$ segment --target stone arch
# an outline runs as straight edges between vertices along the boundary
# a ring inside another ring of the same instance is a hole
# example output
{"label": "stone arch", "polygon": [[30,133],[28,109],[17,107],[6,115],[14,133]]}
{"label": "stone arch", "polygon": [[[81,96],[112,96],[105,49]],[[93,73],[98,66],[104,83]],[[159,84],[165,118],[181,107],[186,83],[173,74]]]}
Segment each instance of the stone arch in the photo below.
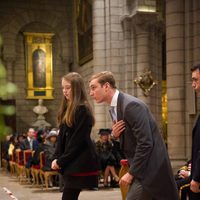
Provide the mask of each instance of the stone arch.
{"label": "stone arch", "polygon": [[[42,12],[38,11],[30,11],[32,10],[18,13],[17,12],[13,15],[12,19],[8,18],[8,19],[2,27],[2,34],[4,42],[4,57],[10,57],[15,58],[15,52],[16,38],[21,28],[27,25],[28,24],[35,22],[43,23],[51,27],[53,31],[60,41],[61,51],[61,55],[60,55],[62,59],[65,59],[66,55],[68,57],[70,52],[66,52],[67,50],[67,46],[69,42],[69,37],[67,29],[67,16],[66,18],[60,17],[58,13],[53,13],[49,14],[49,12],[45,11]],[[63,20],[66,19],[66,21]],[[9,51],[6,50],[9,49]]]}

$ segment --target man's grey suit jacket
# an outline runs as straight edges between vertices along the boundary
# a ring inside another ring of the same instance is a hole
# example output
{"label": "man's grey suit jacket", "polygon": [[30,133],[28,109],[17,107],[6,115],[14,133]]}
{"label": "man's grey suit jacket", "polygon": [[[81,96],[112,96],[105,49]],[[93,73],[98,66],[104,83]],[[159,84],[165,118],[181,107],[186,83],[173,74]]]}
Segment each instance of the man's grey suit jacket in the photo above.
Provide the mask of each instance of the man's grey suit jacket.
{"label": "man's grey suit jacket", "polygon": [[155,120],[147,106],[139,99],[127,94],[120,92],[118,97],[117,106],[117,116],[118,120],[124,119],[126,127],[125,131],[121,134],[120,139],[120,144],[123,151],[125,155],[128,160],[130,167],[129,171],[134,177],[134,178],[139,180],[143,186],[145,190],[151,194],[153,198],[160,200],[178,200],[178,194],[168,155],[165,144],[159,131]]}

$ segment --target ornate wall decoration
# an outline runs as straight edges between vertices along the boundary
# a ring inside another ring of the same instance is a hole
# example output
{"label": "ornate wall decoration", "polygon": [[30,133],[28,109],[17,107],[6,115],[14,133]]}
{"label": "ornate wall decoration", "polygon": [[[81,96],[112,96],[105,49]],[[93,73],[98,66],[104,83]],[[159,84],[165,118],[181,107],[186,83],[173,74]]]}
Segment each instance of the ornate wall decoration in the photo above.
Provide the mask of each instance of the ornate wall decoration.
{"label": "ornate wall decoration", "polygon": [[87,62],[93,58],[93,42],[92,23],[92,1],[90,0],[76,0],[76,22],[77,34],[78,52],[79,64],[81,65]]}
{"label": "ornate wall decoration", "polygon": [[26,63],[27,85],[27,98],[30,99],[52,99],[53,97],[52,75],[52,38],[54,34],[52,33],[32,33],[24,32],[25,40],[25,49]]}
{"label": "ornate wall decoration", "polygon": [[147,96],[149,95],[149,93],[156,83],[153,79],[152,74],[151,76],[151,71],[149,69],[145,69],[143,73],[144,74],[139,75],[134,81],[143,91],[144,95]]}

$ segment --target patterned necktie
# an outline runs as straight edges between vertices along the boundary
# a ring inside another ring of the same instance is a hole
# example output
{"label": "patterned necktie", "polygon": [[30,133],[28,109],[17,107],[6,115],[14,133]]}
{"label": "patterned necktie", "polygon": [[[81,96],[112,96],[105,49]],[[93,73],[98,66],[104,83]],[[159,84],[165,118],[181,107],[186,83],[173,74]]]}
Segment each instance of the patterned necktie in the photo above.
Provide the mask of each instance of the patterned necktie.
{"label": "patterned necktie", "polygon": [[116,122],[117,120],[117,115],[115,111],[115,107],[114,106],[110,106],[109,113],[110,111],[111,118],[113,122]]}

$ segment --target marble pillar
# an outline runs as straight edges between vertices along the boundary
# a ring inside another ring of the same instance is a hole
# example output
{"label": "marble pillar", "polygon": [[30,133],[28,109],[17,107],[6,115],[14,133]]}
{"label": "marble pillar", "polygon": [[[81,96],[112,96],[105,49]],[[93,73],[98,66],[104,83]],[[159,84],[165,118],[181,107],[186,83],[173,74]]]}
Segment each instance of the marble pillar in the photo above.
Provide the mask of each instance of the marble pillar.
{"label": "marble pillar", "polygon": [[185,119],[185,87],[184,89],[185,82],[184,78],[185,74],[184,63],[184,18],[184,3],[180,0],[172,1],[166,1],[166,35],[167,47],[166,52],[167,56],[167,88],[168,110],[168,149],[170,157],[175,163],[178,160],[184,160],[186,155],[185,154]]}

